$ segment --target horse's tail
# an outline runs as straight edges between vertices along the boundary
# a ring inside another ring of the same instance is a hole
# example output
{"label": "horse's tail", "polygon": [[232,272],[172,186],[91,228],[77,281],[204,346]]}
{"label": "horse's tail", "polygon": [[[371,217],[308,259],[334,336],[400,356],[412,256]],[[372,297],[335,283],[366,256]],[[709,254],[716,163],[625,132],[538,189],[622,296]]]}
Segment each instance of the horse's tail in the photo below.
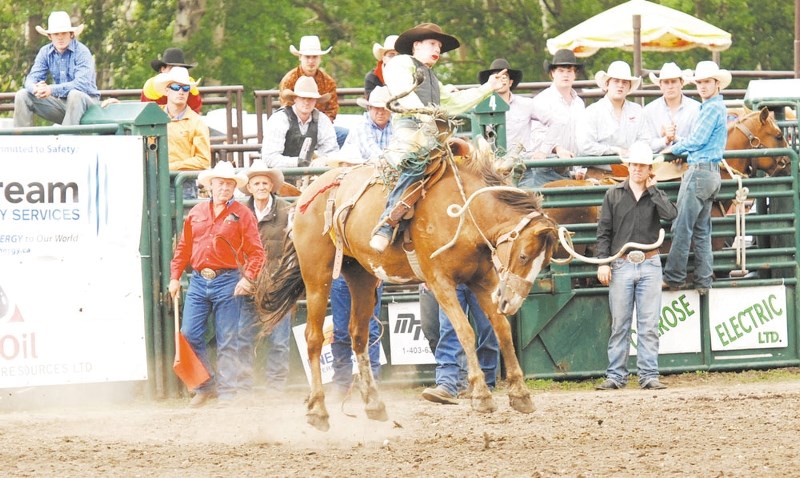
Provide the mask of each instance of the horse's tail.
{"label": "horse's tail", "polygon": [[297,252],[291,236],[286,239],[282,256],[279,264],[272,274],[267,273],[266,266],[259,276],[256,285],[255,302],[258,309],[263,334],[268,334],[278,322],[295,308],[298,299],[304,294],[305,290],[297,257]]}

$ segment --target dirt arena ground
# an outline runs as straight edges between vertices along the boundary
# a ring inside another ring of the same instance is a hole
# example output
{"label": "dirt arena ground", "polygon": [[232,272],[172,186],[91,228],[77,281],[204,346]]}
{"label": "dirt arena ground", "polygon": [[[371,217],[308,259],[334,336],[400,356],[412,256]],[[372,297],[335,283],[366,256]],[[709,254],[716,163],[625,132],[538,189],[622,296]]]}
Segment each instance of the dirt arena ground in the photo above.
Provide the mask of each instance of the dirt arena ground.
{"label": "dirt arena ground", "polygon": [[5,476],[167,476],[474,477],[627,476],[770,477],[799,475],[800,463],[800,368],[777,371],[666,376],[667,391],[643,391],[631,384],[627,389],[613,392],[595,392],[588,384],[553,384],[546,390],[533,391],[537,411],[526,416],[512,410],[502,389],[494,394],[499,410],[489,416],[471,411],[468,399],[456,406],[435,405],[419,398],[420,389],[383,390],[390,417],[389,422],[371,422],[364,417],[361,402],[354,397],[343,404],[327,402],[331,416],[331,431],[320,432],[305,424],[303,392],[292,392],[281,398],[264,398],[255,405],[222,408],[214,405],[197,411],[185,408],[185,401],[147,402],[139,400],[111,406],[77,405],[31,409],[2,407],[10,401],[0,399],[0,468]]}

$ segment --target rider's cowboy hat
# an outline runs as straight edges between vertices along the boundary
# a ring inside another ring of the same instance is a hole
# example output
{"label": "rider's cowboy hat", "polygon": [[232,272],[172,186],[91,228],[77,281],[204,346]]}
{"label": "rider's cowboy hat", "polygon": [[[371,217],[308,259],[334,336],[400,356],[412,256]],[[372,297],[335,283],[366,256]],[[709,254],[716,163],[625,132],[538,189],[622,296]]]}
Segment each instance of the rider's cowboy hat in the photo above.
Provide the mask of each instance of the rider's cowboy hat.
{"label": "rider's cowboy hat", "polygon": [[732,76],[728,70],[722,69],[713,61],[700,61],[697,65],[694,74],[690,79],[690,81],[695,82],[698,80],[702,80],[712,78],[716,79],[719,83],[719,89],[722,90],[731,84]]}
{"label": "rider's cowboy hat", "polygon": [[40,26],[36,26],[35,29],[41,34],[47,36],[54,33],[70,32],[75,34],[77,37],[83,30],[85,26],[83,23],[75,27],[72,26],[71,19],[68,13],[64,11],[52,11],[48,18],[48,28],[46,29]]}
{"label": "rider's cowboy hat", "polygon": [[681,70],[675,62],[668,62],[663,65],[660,71],[660,76],[657,76],[655,72],[650,72],[649,77],[651,82],[656,85],[659,85],[661,80],[670,79],[681,79],[685,84],[692,75],[691,70]]}
{"label": "rider's cowboy hat", "polygon": [[642,79],[632,75],[630,66],[625,61],[613,61],[609,67],[607,72],[601,70],[596,73],[595,80],[598,86],[606,91],[608,83],[612,78],[622,80],[626,80],[631,82],[631,91],[635,90],[640,86]]}
{"label": "rider's cowboy hat", "polygon": [[358,98],[356,101],[358,105],[366,109],[369,109],[369,107],[386,108],[387,102],[392,97],[387,87],[383,86],[378,86],[371,93],[368,100],[364,98]]}
{"label": "rider's cowboy hat", "polygon": [[304,55],[309,56],[319,56],[324,55],[330,52],[333,46],[329,46],[326,50],[322,50],[320,41],[318,36],[313,35],[311,36],[303,36],[300,41],[299,48],[297,48],[293,45],[290,46],[290,52],[296,56]]}
{"label": "rider's cowboy hat", "polygon": [[197,65],[197,63],[187,64],[182,49],[179,48],[166,48],[161,57],[151,61],[151,66],[156,72],[160,72],[162,67],[169,66],[176,66],[183,67],[187,69],[191,69]]}
{"label": "rider's cowboy hat", "polygon": [[399,53],[411,55],[414,42],[429,39],[434,39],[440,41],[442,45],[440,52],[442,54],[460,47],[460,42],[453,36],[447,34],[442,31],[441,27],[433,23],[422,23],[400,34],[395,43],[395,48]]}
{"label": "rider's cowboy hat", "polygon": [[663,155],[654,156],[652,149],[646,141],[637,141],[632,144],[628,150],[626,155],[621,158],[624,163],[630,164],[634,163],[637,164],[652,165],[663,161]]}
{"label": "rider's cowboy hat", "polygon": [[298,97],[305,98],[310,98],[317,99],[317,102],[322,103],[326,103],[331,97],[330,93],[320,95],[317,84],[313,77],[306,76],[302,76],[295,82],[294,90],[284,89],[280,94],[281,98],[291,101]]}
{"label": "rider's cowboy hat", "polygon": [[[285,182],[284,175],[281,170],[268,167],[263,160],[255,160],[244,174],[246,175],[248,181],[256,176],[265,176],[269,178],[272,183],[272,192],[277,193],[281,188]],[[240,191],[247,195],[253,194],[245,186],[240,188]]]}
{"label": "rider's cowboy hat", "polygon": [[165,95],[167,94],[169,84],[176,83],[182,85],[188,85],[193,89],[197,86],[197,82],[193,81],[190,77],[187,69],[183,67],[177,66],[172,68],[169,72],[161,73],[154,78],[154,86],[155,90]]}
{"label": "rider's cowboy hat", "polygon": [[211,180],[215,178],[234,180],[237,188],[241,188],[248,182],[248,178],[241,173],[237,173],[231,163],[227,161],[219,161],[214,168],[201,171],[198,176],[198,182],[207,189],[210,190]]}
{"label": "rider's cowboy hat", "polygon": [[372,48],[373,54],[377,61],[381,61],[386,52],[391,51],[396,51],[395,47],[395,43],[399,35],[390,35],[385,38],[383,45],[378,43],[374,43]]}
{"label": "rider's cowboy hat", "polygon": [[522,71],[511,69],[507,60],[502,58],[498,58],[491,63],[490,68],[479,72],[478,76],[480,84],[484,84],[492,74],[497,73],[503,70],[506,70],[512,83],[511,88],[513,91],[522,79]]}
{"label": "rider's cowboy hat", "polygon": [[544,69],[548,74],[551,70],[561,66],[573,66],[577,69],[583,69],[583,64],[578,62],[576,57],[573,51],[569,49],[560,49],[554,54],[552,62],[545,59],[543,63]]}

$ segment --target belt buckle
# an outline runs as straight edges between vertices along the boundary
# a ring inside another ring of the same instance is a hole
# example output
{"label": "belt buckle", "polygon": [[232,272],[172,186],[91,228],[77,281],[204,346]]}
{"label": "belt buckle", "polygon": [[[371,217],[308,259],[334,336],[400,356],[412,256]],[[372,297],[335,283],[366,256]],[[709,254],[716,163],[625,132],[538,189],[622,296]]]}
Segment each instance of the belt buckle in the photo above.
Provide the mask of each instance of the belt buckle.
{"label": "belt buckle", "polygon": [[204,278],[208,280],[211,280],[215,278],[217,274],[216,273],[213,269],[207,268],[205,268],[200,271],[200,275]]}
{"label": "belt buckle", "polygon": [[646,254],[642,251],[636,250],[629,253],[628,253],[627,257],[630,262],[634,264],[639,264],[645,261],[646,257]]}

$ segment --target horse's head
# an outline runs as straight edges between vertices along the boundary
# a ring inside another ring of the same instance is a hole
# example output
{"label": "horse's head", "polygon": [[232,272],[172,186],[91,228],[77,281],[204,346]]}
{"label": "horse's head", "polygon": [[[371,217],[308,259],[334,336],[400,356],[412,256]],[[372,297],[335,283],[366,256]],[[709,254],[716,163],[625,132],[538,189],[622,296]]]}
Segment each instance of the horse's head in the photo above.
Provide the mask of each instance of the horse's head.
{"label": "horse's head", "polygon": [[[781,129],[775,121],[773,116],[765,106],[759,111],[746,113],[729,126],[726,150],[739,150],[773,148],[787,148],[788,146]],[[789,174],[789,160],[788,156],[774,157],[764,156],[755,158],[728,158],[727,162],[735,169],[744,174],[751,176],[755,175],[758,170],[764,171],[767,176],[780,176]]]}
{"label": "horse's head", "polygon": [[[538,207],[521,218],[512,229],[500,235],[496,242],[496,246],[492,259],[500,281],[492,294],[492,300],[497,305],[499,313],[506,315],[515,313],[520,307],[527,296],[537,276],[549,263],[558,245],[557,224],[542,213]],[[519,191],[523,195],[530,195],[535,193]],[[535,199],[540,205],[541,199],[539,195]]]}

